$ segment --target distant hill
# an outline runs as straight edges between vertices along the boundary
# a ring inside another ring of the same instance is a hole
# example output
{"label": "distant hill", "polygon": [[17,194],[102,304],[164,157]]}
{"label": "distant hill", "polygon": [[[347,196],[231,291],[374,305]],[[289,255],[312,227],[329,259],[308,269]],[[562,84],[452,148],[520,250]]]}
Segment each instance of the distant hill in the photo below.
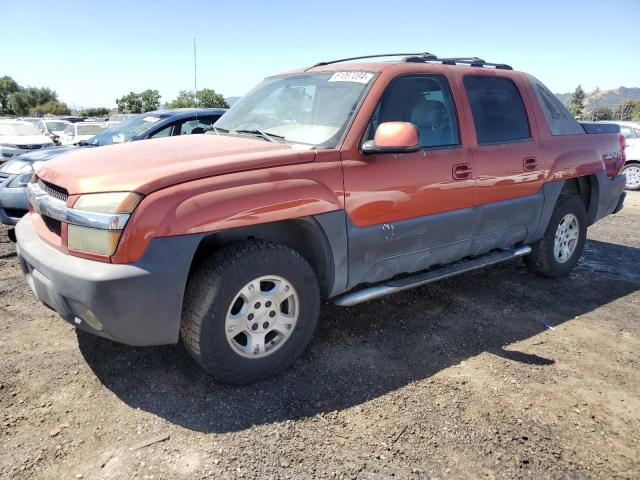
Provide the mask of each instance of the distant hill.
{"label": "distant hill", "polygon": [[[600,90],[597,95],[597,105],[603,105],[613,107],[625,100],[633,99],[634,100],[640,100],[640,88],[636,87],[629,88],[622,86],[616,89],[604,90]],[[558,99],[566,106],[568,106],[572,93],[555,94]],[[587,93],[585,103],[587,107],[590,107],[594,101],[596,96],[596,91]]]}

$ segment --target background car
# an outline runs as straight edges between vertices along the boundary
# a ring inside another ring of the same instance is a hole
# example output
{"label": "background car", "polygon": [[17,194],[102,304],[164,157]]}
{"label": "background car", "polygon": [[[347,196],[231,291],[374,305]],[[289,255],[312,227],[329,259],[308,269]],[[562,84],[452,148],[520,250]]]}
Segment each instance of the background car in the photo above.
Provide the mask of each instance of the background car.
{"label": "background car", "polygon": [[620,126],[620,133],[625,137],[626,145],[625,153],[626,155],[626,162],[622,172],[626,177],[626,183],[625,188],[628,190],[640,190],[640,123],[627,121],[607,121],[601,123],[612,123]]}
{"label": "background car", "polygon": [[70,145],[38,151],[22,155],[14,161],[8,162],[0,167],[0,222],[14,226],[27,211],[28,205],[26,186],[39,162],[44,162],[81,148],[93,148],[118,143],[170,136],[202,133],[208,129],[225,113],[227,109],[176,109],[155,111],[133,116],[102,131],[79,145]]}
{"label": "background car", "polygon": [[37,128],[45,135],[50,137],[54,142],[54,143],[59,144],[59,138],[65,128],[72,124],[66,120],[52,119],[43,119],[36,124]]}
{"label": "background car", "polygon": [[26,121],[4,120],[0,122],[0,165],[8,160],[30,151],[53,146],[54,142],[47,136],[46,136],[30,122]]}
{"label": "background car", "polygon": [[88,140],[93,137],[101,131],[106,129],[109,127],[105,124],[94,122],[79,122],[75,123],[71,123],[64,128],[59,137],[59,143],[62,145],[71,145]]}

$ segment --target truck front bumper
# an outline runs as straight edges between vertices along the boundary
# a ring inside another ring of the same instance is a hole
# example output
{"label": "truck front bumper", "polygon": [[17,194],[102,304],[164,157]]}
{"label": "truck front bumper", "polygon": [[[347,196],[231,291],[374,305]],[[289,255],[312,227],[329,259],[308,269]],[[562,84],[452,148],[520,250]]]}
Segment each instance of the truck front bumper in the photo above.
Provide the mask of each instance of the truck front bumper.
{"label": "truck front bumper", "polygon": [[72,256],[59,251],[42,240],[35,231],[30,219],[27,215],[17,223],[16,231],[18,256],[25,278],[40,301],[57,312],[64,320],[85,331],[123,343],[139,346],[169,344],[178,342],[184,290],[194,253],[203,235],[191,235],[157,238],[151,241],[143,258],[134,264],[114,264],[95,261]]}

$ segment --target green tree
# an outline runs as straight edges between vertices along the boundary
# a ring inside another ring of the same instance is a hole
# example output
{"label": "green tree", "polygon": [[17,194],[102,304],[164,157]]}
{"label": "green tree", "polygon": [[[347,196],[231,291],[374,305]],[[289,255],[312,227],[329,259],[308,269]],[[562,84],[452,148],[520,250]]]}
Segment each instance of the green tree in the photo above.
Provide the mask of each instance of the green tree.
{"label": "green tree", "polygon": [[15,114],[23,116],[31,114],[29,112],[36,107],[43,106],[51,102],[58,103],[57,94],[52,90],[48,88],[43,88],[28,87],[24,88],[21,88],[17,91],[9,95],[8,100],[11,109]]}
{"label": "green tree", "polygon": [[574,117],[581,117],[585,107],[584,103],[586,96],[585,92],[579,84],[574,91],[571,97],[569,104],[569,110]]}
{"label": "green tree", "polygon": [[222,94],[215,93],[215,90],[206,88],[199,91],[197,96],[198,98],[198,106],[204,108],[229,108],[227,103]]}
{"label": "green tree", "polygon": [[140,93],[132,92],[116,100],[117,107],[119,112],[141,113],[159,109],[160,99],[160,95],[158,91],[149,89]]}
{"label": "green tree", "polygon": [[194,93],[191,91],[180,91],[176,99],[166,104],[167,108],[195,108],[196,104]]}
{"label": "green tree", "polygon": [[36,104],[32,104],[31,100],[27,92],[20,90],[9,95],[8,100],[10,110],[17,115],[22,116],[28,115],[29,109]]}
{"label": "green tree", "polygon": [[158,90],[154,90],[148,89],[141,93],[140,97],[142,105],[142,112],[147,112],[159,109],[160,101],[161,97]]}
{"label": "green tree", "polygon": [[613,120],[613,112],[611,108],[605,105],[601,105],[594,108],[593,117],[594,121],[607,120]]}
{"label": "green tree", "polygon": [[46,114],[57,115],[69,115],[71,112],[66,103],[60,102],[56,100],[51,100],[43,104],[35,106],[29,109],[29,116],[42,116]]}
{"label": "green tree", "polygon": [[136,113],[142,113],[142,101],[139,93],[131,92],[130,93],[116,100],[117,107],[119,112]]}
{"label": "green tree", "polygon": [[110,111],[108,108],[102,107],[97,107],[93,108],[90,108],[83,110],[80,112],[80,116],[87,117],[95,117],[106,116],[108,115]]}
{"label": "green tree", "polygon": [[228,108],[228,105],[223,96],[215,92],[215,90],[206,88],[198,91],[197,100],[196,97],[192,91],[180,91],[176,99],[166,105],[169,108],[193,108],[197,107],[206,108]]}
{"label": "green tree", "polygon": [[0,115],[12,114],[13,112],[10,106],[9,101],[9,96],[14,93],[18,91],[20,87],[17,82],[10,77],[5,75],[6,76],[0,77]]}
{"label": "green tree", "polygon": [[613,110],[613,115],[614,119],[620,120],[633,121],[640,120],[640,100],[632,99],[627,99],[620,103],[615,106]]}

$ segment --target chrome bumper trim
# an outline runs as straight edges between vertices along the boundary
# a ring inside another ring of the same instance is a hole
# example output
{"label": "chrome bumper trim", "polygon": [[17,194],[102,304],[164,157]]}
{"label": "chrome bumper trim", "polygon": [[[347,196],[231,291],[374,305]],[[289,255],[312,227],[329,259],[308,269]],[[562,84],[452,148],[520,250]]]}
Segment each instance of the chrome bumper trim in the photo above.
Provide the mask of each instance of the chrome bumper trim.
{"label": "chrome bumper trim", "polygon": [[68,207],[66,203],[49,195],[36,183],[29,183],[27,188],[28,198],[31,205],[35,212],[65,223],[92,228],[108,230],[122,230],[125,226],[130,216],[129,214],[107,214],[75,209]]}

